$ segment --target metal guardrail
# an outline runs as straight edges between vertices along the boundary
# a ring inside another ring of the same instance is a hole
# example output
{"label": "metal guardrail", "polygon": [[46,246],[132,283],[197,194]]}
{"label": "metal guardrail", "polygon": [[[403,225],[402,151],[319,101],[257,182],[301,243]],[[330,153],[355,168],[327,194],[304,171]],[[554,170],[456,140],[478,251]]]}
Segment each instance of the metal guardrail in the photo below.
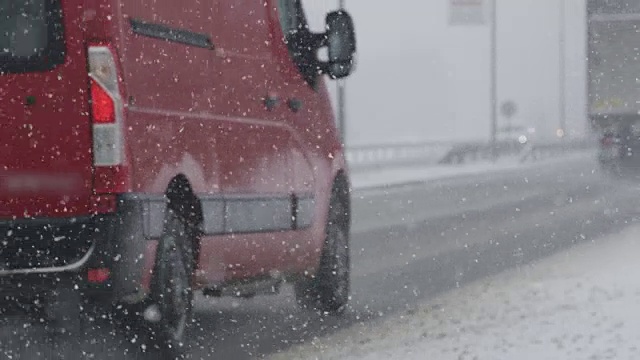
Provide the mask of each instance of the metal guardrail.
{"label": "metal guardrail", "polygon": [[571,152],[589,150],[598,148],[597,142],[592,139],[575,139],[577,140],[561,141],[544,144],[534,144],[530,147],[524,148],[520,155],[520,162],[530,161],[534,161],[556,156]]}
{"label": "metal guardrail", "polygon": [[362,170],[412,165],[428,166],[461,164],[493,159],[495,155],[499,158],[510,156],[518,158],[520,162],[535,161],[569,152],[595,148],[596,144],[592,139],[564,139],[553,142],[520,144],[516,141],[510,142],[499,142],[494,150],[488,142],[466,142],[462,143],[432,142],[405,144],[394,144],[349,147],[346,154],[349,165],[353,170]]}
{"label": "metal guardrail", "polygon": [[393,166],[399,166],[415,164],[435,164],[450,151],[455,145],[454,143],[434,142],[427,142],[423,143],[374,145],[353,147],[348,148],[346,154],[348,162],[351,168],[373,168]]}

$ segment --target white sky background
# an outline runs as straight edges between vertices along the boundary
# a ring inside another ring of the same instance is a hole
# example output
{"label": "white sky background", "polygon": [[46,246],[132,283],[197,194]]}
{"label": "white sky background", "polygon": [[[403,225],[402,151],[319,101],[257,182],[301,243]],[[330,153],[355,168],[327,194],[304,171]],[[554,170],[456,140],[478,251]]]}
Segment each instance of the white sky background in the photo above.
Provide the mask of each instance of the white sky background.
{"label": "white sky background", "polygon": [[[448,24],[449,0],[395,0],[391,2],[376,0],[346,0],[347,8],[354,17],[358,39],[358,69],[347,82],[347,142],[351,145],[411,141],[488,139],[490,129],[489,108],[489,26],[454,27]],[[517,118],[522,122],[536,127],[541,137],[553,137],[559,121],[559,0],[498,0],[498,101],[513,99],[519,106]],[[567,122],[570,133],[583,134],[586,128],[585,103],[585,20],[584,0],[566,0],[566,16]],[[325,12],[337,6],[337,0],[304,0],[312,27],[321,32]],[[330,82],[330,89],[335,90],[335,82]]]}

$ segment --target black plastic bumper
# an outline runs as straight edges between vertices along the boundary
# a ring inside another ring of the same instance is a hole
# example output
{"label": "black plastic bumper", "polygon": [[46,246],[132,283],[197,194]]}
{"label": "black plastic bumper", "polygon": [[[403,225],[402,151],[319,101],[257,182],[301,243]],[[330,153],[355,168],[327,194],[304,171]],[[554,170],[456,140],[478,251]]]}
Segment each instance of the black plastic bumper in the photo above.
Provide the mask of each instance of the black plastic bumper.
{"label": "black plastic bumper", "polygon": [[[11,221],[0,221],[0,289],[2,296],[32,296],[52,289],[60,285],[60,279],[72,278],[76,284],[90,295],[97,295],[103,300],[111,301],[127,298],[141,298],[147,239],[143,234],[143,227],[145,203],[139,199],[123,197],[119,199],[116,214],[69,218],[41,219],[23,219]],[[107,268],[110,274],[108,280],[100,283],[89,283],[87,276],[88,269]]]}

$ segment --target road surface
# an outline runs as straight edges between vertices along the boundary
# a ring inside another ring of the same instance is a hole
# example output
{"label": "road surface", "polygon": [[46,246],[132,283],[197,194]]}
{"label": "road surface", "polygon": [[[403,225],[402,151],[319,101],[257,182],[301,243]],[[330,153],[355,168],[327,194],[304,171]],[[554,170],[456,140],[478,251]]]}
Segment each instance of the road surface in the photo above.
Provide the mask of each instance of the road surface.
{"label": "road surface", "polygon": [[386,359],[421,360],[428,359],[457,360],[488,359],[494,360],[583,359],[640,359],[640,324],[637,311],[640,298],[640,278],[628,274],[637,274],[640,269],[637,256],[640,251],[640,224],[635,224],[618,233],[581,243],[552,255],[478,280],[429,299],[416,307],[375,321],[364,322],[269,357],[269,360],[302,359],[347,360],[379,360]]}
{"label": "road surface", "polygon": [[[354,233],[352,239],[353,283],[351,304],[342,317],[323,316],[302,311],[295,306],[291,289],[286,287],[281,295],[244,300],[199,298],[197,304],[197,323],[190,345],[195,359],[244,359],[263,358],[314,338],[324,336],[358,323],[410,310],[422,302],[447,290],[465,283],[550,254],[560,249],[616,232],[629,225],[640,212],[639,187],[630,181],[614,181],[599,173],[592,157],[573,157],[569,160],[516,170],[509,170],[374,190],[358,191],[354,197]],[[44,338],[42,327],[36,320],[21,314],[8,316],[0,334],[1,351],[15,359],[35,357],[55,359],[58,352]],[[141,339],[114,330],[106,320],[96,322],[102,326],[87,333],[82,348],[86,353],[83,357],[98,359],[158,359],[158,354],[152,351],[140,352],[146,346]]]}

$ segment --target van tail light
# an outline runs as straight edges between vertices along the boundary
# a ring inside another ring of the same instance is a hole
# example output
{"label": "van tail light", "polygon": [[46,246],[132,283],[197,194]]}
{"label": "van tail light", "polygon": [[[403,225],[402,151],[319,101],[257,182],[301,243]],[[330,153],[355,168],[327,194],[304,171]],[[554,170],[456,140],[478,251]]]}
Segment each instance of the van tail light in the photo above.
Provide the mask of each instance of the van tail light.
{"label": "van tail light", "polygon": [[125,159],[123,131],[124,105],[119,85],[118,68],[116,64],[116,57],[110,46],[101,44],[99,45],[89,45],[88,50],[89,86],[92,129],[94,177],[94,192],[98,194],[126,192],[128,186],[126,179],[128,178],[125,166]]}

